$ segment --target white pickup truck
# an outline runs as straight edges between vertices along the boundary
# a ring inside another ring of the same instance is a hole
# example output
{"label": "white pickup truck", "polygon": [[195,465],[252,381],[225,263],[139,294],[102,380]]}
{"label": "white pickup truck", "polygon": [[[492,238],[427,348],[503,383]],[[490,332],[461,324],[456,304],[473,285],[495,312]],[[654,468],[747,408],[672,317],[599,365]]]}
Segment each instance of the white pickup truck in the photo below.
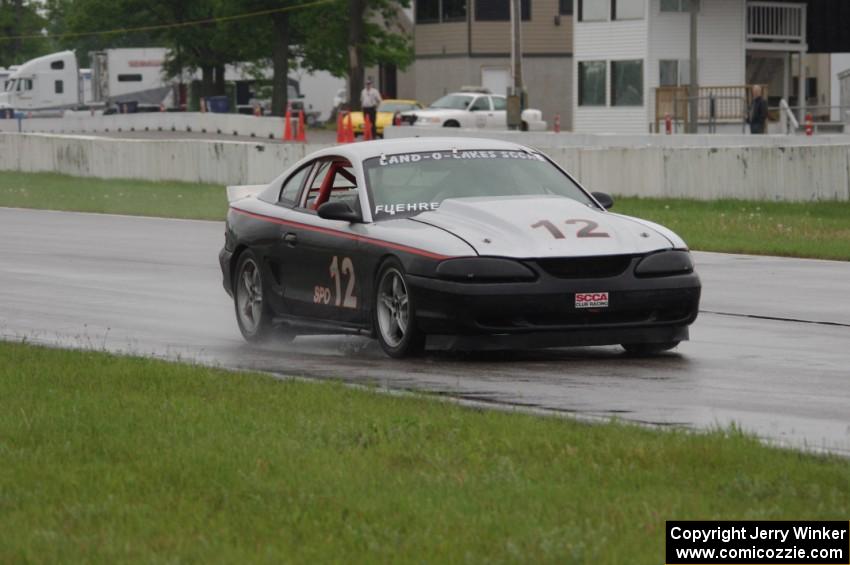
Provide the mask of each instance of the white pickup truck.
{"label": "white pickup truck", "polygon": [[[445,95],[434,102],[428,108],[401,113],[403,123],[419,126],[500,129],[507,129],[507,101],[505,96],[491,94],[487,91],[462,91]],[[534,109],[527,109],[522,112],[522,129],[529,131],[540,131],[546,129],[546,122],[542,120],[542,112]]]}

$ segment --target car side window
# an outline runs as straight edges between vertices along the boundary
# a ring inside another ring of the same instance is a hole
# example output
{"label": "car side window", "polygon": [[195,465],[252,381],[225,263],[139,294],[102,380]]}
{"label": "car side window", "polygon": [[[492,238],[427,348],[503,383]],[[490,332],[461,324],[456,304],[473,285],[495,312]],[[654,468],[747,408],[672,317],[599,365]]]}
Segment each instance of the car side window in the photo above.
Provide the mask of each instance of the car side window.
{"label": "car side window", "polygon": [[489,111],[490,107],[489,98],[486,96],[479,96],[472,104],[469,109],[471,111]]}
{"label": "car side window", "polygon": [[492,96],[493,109],[497,111],[502,110],[506,110],[506,98],[499,96]]}
{"label": "car side window", "polygon": [[312,209],[321,187],[332,162],[331,159],[316,163],[313,173],[310,177],[308,184],[305,188],[299,207],[303,208]]}
{"label": "car side window", "polygon": [[291,206],[296,203],[301,187],[306,176],[311,169],[311,164],[303,167],[284,181],[280,192],[279,201],[280,204]]}
{"label": "car side window", "polygon": [[353,207],[357,202],[357,186],[353,168],[349,162],[341,158],[331,158],[316,164],[314,172],[303,192],[300,207],[309,210],[316,210],[318,206],[328,201],[337,200],[347,200]]}

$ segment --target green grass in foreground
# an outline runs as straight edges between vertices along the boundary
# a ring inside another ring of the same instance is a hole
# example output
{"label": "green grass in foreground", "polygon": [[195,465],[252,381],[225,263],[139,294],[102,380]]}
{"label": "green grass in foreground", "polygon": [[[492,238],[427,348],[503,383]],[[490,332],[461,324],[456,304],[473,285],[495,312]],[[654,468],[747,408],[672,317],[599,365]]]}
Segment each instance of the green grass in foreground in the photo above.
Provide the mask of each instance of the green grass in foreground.
{"label": "green grass in foreground", "polygon": [[701,201],[677,199],[645,199],[620,197],[616,199],[614,211],[651,220],[670,228],[684,238],[691,248],[700,250],[850,260],[850,202],[822,202],[804,203],[762,202],[735,200]]}
{"label": "green grass in foreground", "polygon": [[846,519],[850,512],[850,461],[769,448],[739,433],[690,434],[682,431],[656,431],[618,424],[590,425],[559,419],[470,409],[422,398],[397,398],[328,383],[282,382],[268,377],[87,352],[63,351],[0,343],[0,562],[390,562],[663,563],[665,519]]}
{"label": "green grass in foreground", "polygon": [[[676,199],[644,199],[618,197],[613,211],[657,221],[679,233],[693,249],[703,250],[850,260],[850,202],[783,203],[724,200],[710,202]],[[227,207],[224,186],[185,183],[83,178],[55,174],[0,172],[0,206],[220,220],[224,218]]]}
{"label": "green grass in foreground", "polygon": [[217,185],[171,182],[157,182],[123,179],[107,179],[87,178],[48,173],[34,173],[0,172],[0,206],[134,215],[217,220],[224,219],[227,209],[227,200],[224,187]]}

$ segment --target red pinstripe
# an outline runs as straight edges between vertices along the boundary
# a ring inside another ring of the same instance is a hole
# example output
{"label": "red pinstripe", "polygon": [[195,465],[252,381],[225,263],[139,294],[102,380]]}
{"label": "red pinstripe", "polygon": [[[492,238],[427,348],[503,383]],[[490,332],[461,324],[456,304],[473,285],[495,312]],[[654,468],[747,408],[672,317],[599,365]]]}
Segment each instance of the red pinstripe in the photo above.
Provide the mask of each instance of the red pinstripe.
{"label": "red pinstripe", "polygon": [[231,207],[232,211],[260,220],[317,232],[329,235],[358,241],[377,246],[384,247],[433,259],[438,260],[447,259],[451,257],[412,247],[363,236],[340,231],[282,219],[251,212],[242,209]]}

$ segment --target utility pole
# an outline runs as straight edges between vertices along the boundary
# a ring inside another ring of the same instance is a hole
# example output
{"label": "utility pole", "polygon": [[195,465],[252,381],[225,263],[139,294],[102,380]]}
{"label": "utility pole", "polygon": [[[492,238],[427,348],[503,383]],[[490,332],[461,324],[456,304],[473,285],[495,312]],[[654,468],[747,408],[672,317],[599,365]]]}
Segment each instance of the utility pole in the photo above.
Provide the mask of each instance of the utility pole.
{"label": "utility pole", "polygon": [[507,120],[509,129],[519,129],[521,122],[521,113],[526,104],[522,72],[521,26],[522,15],[521,10],[521,0],[511,0],[511,55],[513,75],[513,84],[512,95],[508,100]]}
{"label": "utility pole", "polygon": [[512,36],[512,49],[511,53],[513,66],[514,82],[514,88],[515,94],[521,93],[523,88],[522,65],[521,34],[521,0],[511,0]]}
{"label": "utility pole", "polygon": [[698,133],[699,103],[698,96],[699,92],[698,69],[698,20],[699,0],[690,0],[690,61],[689,110],[688,133]]}

